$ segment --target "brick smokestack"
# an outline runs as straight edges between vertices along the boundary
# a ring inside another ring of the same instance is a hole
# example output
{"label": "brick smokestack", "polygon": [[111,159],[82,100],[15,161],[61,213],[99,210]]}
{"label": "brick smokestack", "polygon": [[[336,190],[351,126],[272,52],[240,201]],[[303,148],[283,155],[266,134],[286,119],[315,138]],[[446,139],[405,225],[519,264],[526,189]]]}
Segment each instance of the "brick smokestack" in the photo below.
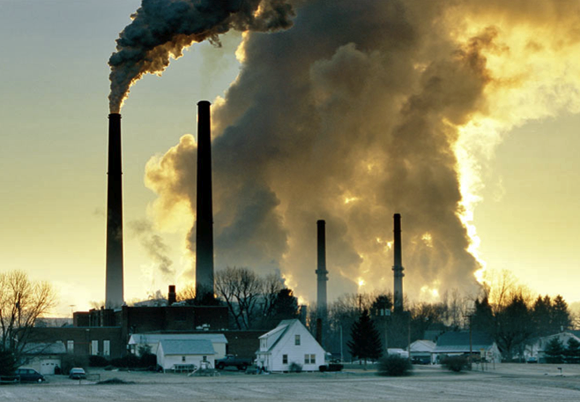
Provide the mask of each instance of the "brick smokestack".
{"label": "brick smokestack", "polygon": [[317,276],[317,318],[320,319],[320,324],[317,319],[317,325],[320,325],[320,334],[319,336],[317,330],[317,341],[322,344],[325,332],[327,321],[327,290],[328,272],[326,268],[326,255],[325,232],[325,220],[317,220],[317,268],[316,272]]}
{"label": "brick smokestack", "polygon": [[123,291],[124,287],[123,272],[123,217],[122,194],[122,166],[121,143],[121,115],[117,113],[111,113],[109,117],[108,181],[107,204],[107,234],[106,257],[106,291],[105,304],[107,308],[116,308],[121,307],[124,303],[124,298]]}
{"label": "brick smokestack", "polygon": [[403,312],[403,281],[404,273],[403,275],[402,256],[401,233],[401,215],[397,213],[394,216],[394,264],[393,268],[394,274],[394,311],[397,313]]}
{"label": "brick smokestack", "polygon": [[168,303],[166,303],[170,306],[174,303],[176,302],[176,289],[175,285],[169,285],[168,290]]}
{"label": "brick smokestack", "polygon": [[211,144],[210,123],[210,101],[200,101],[198,103],[197,178],[196,232],[196,299],[200,301],[208,297],[213,298],[214,290],[213,233],[212,188]]}

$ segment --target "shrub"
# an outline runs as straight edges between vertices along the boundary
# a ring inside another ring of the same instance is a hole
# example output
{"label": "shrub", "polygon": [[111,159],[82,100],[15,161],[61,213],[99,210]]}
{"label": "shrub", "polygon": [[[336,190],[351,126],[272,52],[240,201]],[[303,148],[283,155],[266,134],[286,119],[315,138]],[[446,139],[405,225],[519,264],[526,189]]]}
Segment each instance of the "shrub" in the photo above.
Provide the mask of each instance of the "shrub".
{"label": "shrub", "polygon": [[464,356],[447,356],[441,361],[442,366],[448,370],[455,372],[460,372],[468,367],[468,359]]}
{"label": "shrub", "polygon": [[302,372],[302,365],[299,364],[295,362],[293,362],[290,364],[289,371],[293,373],[298,373]]}
{"label": "shrub", "polygon": [[379,360],[378,375],[385,376],[403,376],[411,374],[412,368],[410,361],[406,358],[396,355],[388,355],[388,356]]}
{"label": "shrub", "polygon": [[157,365],[157,356],[151,353],[144,353],[146,354],[142,354],[140,360],[141,367],[156,367]]}
{"label": "shrub", "polygon": [[102,356],[95,355],[91,355],[90,357],[89,355],[89,366],[92,367],[104,367],[108,365],[109,365],[109,361],[105,358]]}
{"label": "shrub", "polygon": [[141,367],[141,359],[135,355],[129,354],[121,358],[113,359],[111,362],[112,365],[118,368],[132,368]]}

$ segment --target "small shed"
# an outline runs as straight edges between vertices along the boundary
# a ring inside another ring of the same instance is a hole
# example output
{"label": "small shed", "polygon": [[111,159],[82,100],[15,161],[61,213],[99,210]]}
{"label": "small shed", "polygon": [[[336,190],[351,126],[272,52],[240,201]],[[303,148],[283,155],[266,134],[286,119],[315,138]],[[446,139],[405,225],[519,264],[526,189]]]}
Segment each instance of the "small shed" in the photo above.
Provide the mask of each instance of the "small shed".
{"label": "small shed", "polygon": [[210,367],[215,367],[215,351],[211,342],[206,339],[195,340],[187,339],[181,340],[160,340],[157,352],[157,363],[164,371],[169,370],[176,370],[183,367],[201,367],[202,361]]}
{"label": "small shed", "polygon": [[260,343],[260,348],[257,353],[257,364],[268,371],[277,372],[281,372],[290,371],[293,363],[304,371],[318,371],[320,365],[325,365],[325,351],[308,330],[298,319],[281,321],[277,327],[265,334],[259,337]]}

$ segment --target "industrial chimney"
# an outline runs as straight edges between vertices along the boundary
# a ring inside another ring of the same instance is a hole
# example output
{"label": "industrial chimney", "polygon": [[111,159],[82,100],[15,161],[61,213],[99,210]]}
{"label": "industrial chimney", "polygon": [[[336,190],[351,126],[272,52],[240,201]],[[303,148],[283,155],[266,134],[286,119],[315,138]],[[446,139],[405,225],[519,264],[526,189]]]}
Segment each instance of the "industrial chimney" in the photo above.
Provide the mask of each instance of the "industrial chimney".
{"label": "industrial chimney", "polygon": [[167,301],[168,306],[170,306],[176,302],[176,289],[175,285],[169,285],[168,292],[168,303]]}
{"label": "industrial chimney", "polygon": [[325,220],[317,220],[317,241],[318,267],[316,271],[317,277],[317,318],[320,319],[320,324],[316,323],[320,326],[320,339],[317,341],[322,344],[324,334],[327,321],[327,290],[328,272],[326,268],[326,258],[325,235]]}
{"label": "industrial chimney", "polygon": [[210,101],[200,101],[198,103],[197,178],[196,232],[196,300],[201,301],[207,298],[213,298],[214,290],[213,233],[212,190],[211,144],[210,125]]}
{"label": "industrial chimney", "polygon": [[123,286],[123,228],[122,193],[122,168],[121,145],[121,115],[117,113],[111,113],[109,117],[108,181],[107,204],[107,234],[106,257],[106,291],[105,304],[107,308],[116,308],[121,307],[124,303]]}
{"label": "industrial chimney", "polygon": [[397,213],[394,216],[394,264],[393,268],[394,274],[394,309],[395,313],[399,313],[403,312],[403,283],[402,279],[404,276],[403,272],[402,259],[401,236],[401,215]]}

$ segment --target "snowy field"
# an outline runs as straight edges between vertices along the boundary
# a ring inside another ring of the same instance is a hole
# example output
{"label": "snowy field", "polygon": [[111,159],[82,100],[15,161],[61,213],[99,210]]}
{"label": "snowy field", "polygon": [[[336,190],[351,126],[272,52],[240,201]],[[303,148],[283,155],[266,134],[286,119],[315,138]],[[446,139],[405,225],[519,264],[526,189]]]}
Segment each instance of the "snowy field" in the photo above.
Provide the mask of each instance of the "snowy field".
{"label": "snowy field", "polygon": [[188,377],[184,375],[135,372],[111,372],[96,370],[91,371],[95,378],[105,379],[116,378],[135,383],[114,385],[97,385],[90,381],[74,381],[62,376],[48,376],[48,383],[24,385],[0,385],[0,401],[97,401],[101,402],[124,401],[168,401],[172,402],[191,401],[370,401],[375,400],[410,401],[580,401],[580,366],[563,366],[562,376],[556,365],[503,364],[484,372],[475,371],[455,375],[434,366],[416,366],[412,376],[401,378],[377,377],[371,369],[366,371],[356,368],[350,368],[344,373],[317,373],[250,375],[234,372],[226,372],[217,377]]}

